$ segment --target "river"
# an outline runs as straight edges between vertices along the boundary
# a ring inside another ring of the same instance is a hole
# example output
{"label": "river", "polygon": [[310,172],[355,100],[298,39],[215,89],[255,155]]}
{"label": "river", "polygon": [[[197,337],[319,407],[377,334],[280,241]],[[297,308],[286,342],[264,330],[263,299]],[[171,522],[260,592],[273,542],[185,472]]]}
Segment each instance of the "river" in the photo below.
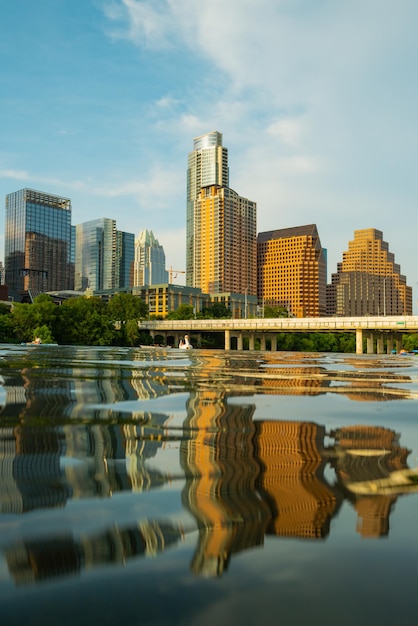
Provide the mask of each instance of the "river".
{"label": "river", "polygon": [[316,626],[408,623],[416,621],[416,567],[418,555],[418,356],[236,351],[0,345],[0,615],[3,626],[156,624],[209,625],[309,624]]}

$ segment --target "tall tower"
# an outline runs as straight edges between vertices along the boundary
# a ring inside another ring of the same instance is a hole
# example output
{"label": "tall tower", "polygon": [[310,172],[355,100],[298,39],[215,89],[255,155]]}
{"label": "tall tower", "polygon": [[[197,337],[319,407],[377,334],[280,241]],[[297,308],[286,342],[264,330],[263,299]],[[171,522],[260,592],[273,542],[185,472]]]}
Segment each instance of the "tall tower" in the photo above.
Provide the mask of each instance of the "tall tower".
{"label": "tall tower", "polygon": [[129,288],[133,286],[134,253],[135,247],[135,237],[133,233],[116,230],[116,274],[115,278],[116,282],[115,286],[118,288]]}
{"label": "tall tower", "polygon": [[195,204],[199,197],[202,188],[213,185],[229,187],[228,149],[222,146],[222,133],[213,131],[204,135],[194,138],[193,151],[188,154],[187,185],[187,230],[186,253],[186,285],[196,287],[194,275],[195,241]]}
{"label": "tall tower", "polygon": [[338,316],[393,315],[412,315],[412,288],[406,284],[406,277],[401,274],[399,264],[395,263],[394,253],[389,252],[388,243],[383,240],[383,233],[373,228],[354,231],[354,240],[349,241],[348,250],[343,253],[343,261],[337,265],[337,273],[332,275],[332,283],[328,288],[331,295],[328,302],[329,314]]}
{"label": "tall tower", "polygon": [[222,134],[216,131],[194,138],[194,148],[188,158],[187,187],[187,240],[186,263],[186,282],[188,286],[197,287],[210,294],[231,293],[256,296],[256,203],[240,196],[229,187],[228,150],[222,146]]}
{"label": "tall tower", "polygon": [[5,278],[7,286],[20,293],[29,292],[34,296],[42,292],[73,289],[73,274],[71,260],[71,200],[54,195],[26,188],[7,195],[5,203]]}
{"label": "tall tower", "polygon": [[116,258],[117,248],[116,221],[108,218],[100,218],[76,225],[76,249],[75,272],[75,290],[84,291],[88,288],[94,291],[98,290],[113,289],[116,285]]}
{"label": "tall tower", "polygon": [[168,282],[168,273],[165,268],[165,254],[163,248],[155,237],[152,231],[143,230],[135,240],[134,284],[135,287],[150,285],[164,284]]}
{"label": "tall tower", "polygon": [[299,317],[318,317],[326,314],[326,251],[322,248],[316,225],[311,224],[305,226],[293,227],[260,233],[257,238],[258,298],[266,304],[286,307],[289,312]]}

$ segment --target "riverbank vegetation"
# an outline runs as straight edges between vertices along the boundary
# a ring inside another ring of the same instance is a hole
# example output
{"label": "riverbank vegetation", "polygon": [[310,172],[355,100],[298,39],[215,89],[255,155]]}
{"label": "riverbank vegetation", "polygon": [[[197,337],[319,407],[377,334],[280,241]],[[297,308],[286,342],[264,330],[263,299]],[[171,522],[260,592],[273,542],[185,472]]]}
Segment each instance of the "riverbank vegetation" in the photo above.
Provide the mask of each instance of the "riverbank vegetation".
{"label": "riverbank vegetation", "polygon": [[[139,333],[138,320],[148,319],[148,306],[139,298],[127,293],[115,294],[107,303],[99,297],[87,297],[71,298],[58,305],[46,294],[38,296],[32,304],[14,303],[12,307],[0,303],[0,343],[31,343],[38,336],[42,343],[57,343],[63,345],[97,345],[136,346],[140,344],[152,344],[155,340],[147,333]],[[278,351],[331,352],[354,353],[356,349],[354,333],[283,333],[276,333]],[[196,315],[192,306],[184,305],[167,315],[167,319],[177,320],[188,319],[208,319],[231,318],[230,311],[222,304],[216,303]],[[224,345],[223,333],[201,333],[201,348],[223,349]],[[407,351],[418,350],[418,334],[404,334],[403,339],[403,348]],[[276,310],[265,310],[269,317],[280,317],[287,316],[287,310],[280,307]],[[248,350],[248,339],[244,339],[244,348]],[[260,348],[259,341],[255,342],[256,349]],[[269,340],[266,348],[270,349]]]}
{"label": "riverbank vegetation", "polygon": [[137,320],[145,319],[148,314],[147,306],[141,299],[126,293],[115,294],[107,303],[99,297],[89,297],[71,298],[57,306],[48,295],[43,294],[34,299],[34,304],[16,303],[11,307],[0,304],[0,343],[30,343],[38,336],[42,343],[56,343],[66,345],[105,345],[134,346],[139,344],[141,339]]}

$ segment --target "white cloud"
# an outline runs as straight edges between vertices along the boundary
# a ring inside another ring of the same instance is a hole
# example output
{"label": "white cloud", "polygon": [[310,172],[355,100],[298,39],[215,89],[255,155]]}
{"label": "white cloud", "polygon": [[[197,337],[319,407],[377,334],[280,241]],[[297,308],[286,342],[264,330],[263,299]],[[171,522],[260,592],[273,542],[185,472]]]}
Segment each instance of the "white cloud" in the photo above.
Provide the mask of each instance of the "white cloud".
{"label": "white cloud", "polygon": [[267,127],[266,132],[273,137],[278,139],[282,144],[293,147],[300,147],[304,133],[305,120],[298,118],[287,118],[275,120]]}
{"label": "white cloud", "polygon": [[30,180],[30,176],[27,172],[23,170],[19,170],[1,169],[0,172],[0,178],[5,179],[9,178],[9,179],[25,181]]}
{"label": "white cloud", "polygon": [[114,24],[122,22],[119,28],[114,27],[110,35],[115,38],[126,38],[136,44],[154,48],[165,48],[171,46],[171,40],[176,31],[175,31],[171,13],[168,9],[166,0],[121,0],[120,4],[115,1],[104,5],[104,10],[106,15]]}

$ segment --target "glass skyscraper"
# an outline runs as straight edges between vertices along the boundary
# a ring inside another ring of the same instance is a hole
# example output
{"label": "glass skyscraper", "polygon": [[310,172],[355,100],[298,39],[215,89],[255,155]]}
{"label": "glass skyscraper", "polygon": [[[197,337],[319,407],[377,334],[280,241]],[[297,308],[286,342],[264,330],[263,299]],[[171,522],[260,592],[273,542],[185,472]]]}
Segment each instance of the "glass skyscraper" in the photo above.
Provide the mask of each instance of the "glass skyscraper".
{"label": "glass skyscraper", "polygon": [[92,291],[115,288],[116,258],[116,221],[108,218],[100,218],[76,225],[75,289],[81,291],[88,289]]}
{"label": "glass skyscraper", "polygon": [[75,268],[75,289],[82,291],[89,289],[93,291],[111,290],[132,286],[132,275],[134,256],[134,234],[116,230],[116,220],[105,218],[100,218],[76,225]]}
{"label": "glass skyscraper", "polygon": [[5,205],[5,279],[7,286],[21,294],[28,292],[34,296],[43,292],[73,289],[73,274],[71,260],[71,203],[70,199],[26,188],[7,195]]}
{"label": "glass skyscraper", "polygon": [[116,263],[116,279],[118,288],[128,288],[133,286],[134,254],[135,256],[135,234],[117,230]]}

